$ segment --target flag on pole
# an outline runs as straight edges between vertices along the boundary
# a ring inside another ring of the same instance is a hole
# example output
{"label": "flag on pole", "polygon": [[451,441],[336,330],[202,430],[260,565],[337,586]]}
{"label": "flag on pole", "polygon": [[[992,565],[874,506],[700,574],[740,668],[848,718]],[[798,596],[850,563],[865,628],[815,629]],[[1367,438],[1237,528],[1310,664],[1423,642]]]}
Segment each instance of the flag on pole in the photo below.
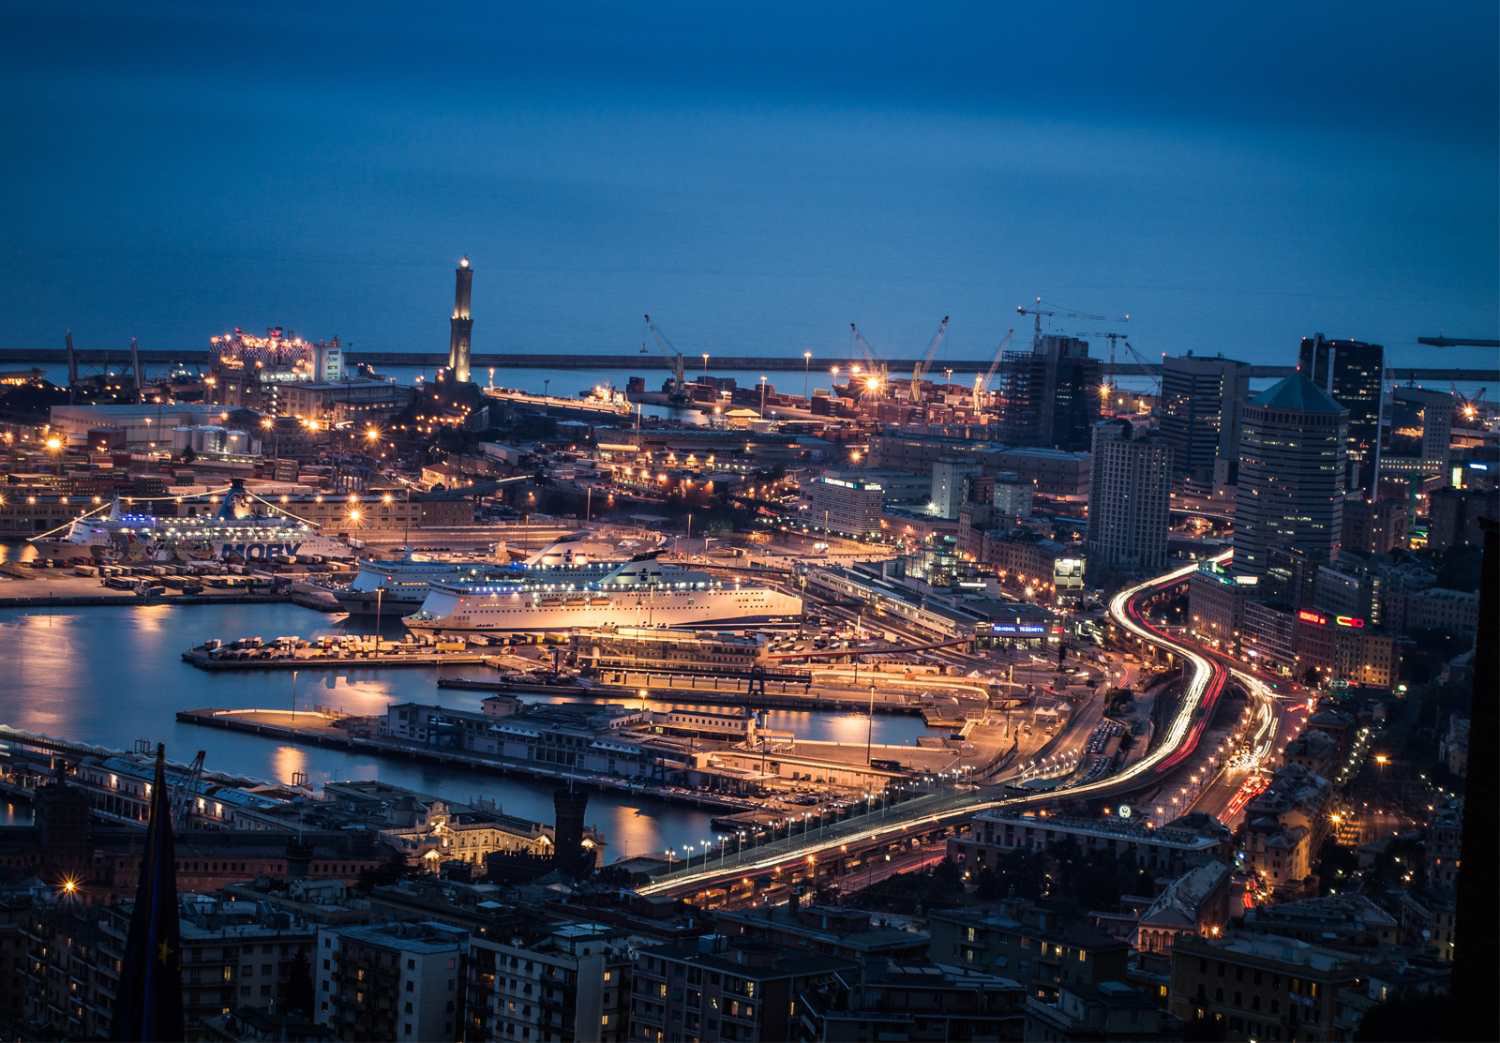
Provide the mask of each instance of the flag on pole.
{"label": "flag on pole", "polygon": [[175,874],[176,868],[170,801],[166,782],[164,745],[158,744],[148,826],[135,901],[114,1008],[113,1040],[143,1043],[184,1040],[181,970],[181,938]]}

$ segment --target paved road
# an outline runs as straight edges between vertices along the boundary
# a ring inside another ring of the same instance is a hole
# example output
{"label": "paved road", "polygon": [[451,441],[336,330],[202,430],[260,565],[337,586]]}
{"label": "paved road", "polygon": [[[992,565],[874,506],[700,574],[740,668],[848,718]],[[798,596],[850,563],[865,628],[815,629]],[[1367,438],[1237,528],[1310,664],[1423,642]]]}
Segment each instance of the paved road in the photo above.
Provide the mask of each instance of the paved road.
{"label": "paved road", "polygon": [[1033,796],[1007,797],[1000,786],[987,786],[966,792],[931,795],[897,806],[889,817],[872,821],[872,815],[850,820],[830,828],[810,842],[764,846],[747,851],[728,865],[710,865],[699,871],[686,870],[659,879],[638,889],[644,895],[703,888],[735,874],[766,872],[794,856],[814,856],[849,843],[860,843],[964,820],[981,811],[1034,805],[1066,796],[1111,796],[1155,783],[1159,773],[1180,763],[1195,745],[1228,678],[1228,670],[1193,647],[1153,626],[1143,616],[1138,602],[1144,595],[1181,584],[1199,567],[1194,562],[1121,591],[1110,600],[1109,612],[1115,624],[1146,642],[1183,659],[1188,674],[1178,711],[1166,727],[1160,744],[1146,755],[1113,776]]}

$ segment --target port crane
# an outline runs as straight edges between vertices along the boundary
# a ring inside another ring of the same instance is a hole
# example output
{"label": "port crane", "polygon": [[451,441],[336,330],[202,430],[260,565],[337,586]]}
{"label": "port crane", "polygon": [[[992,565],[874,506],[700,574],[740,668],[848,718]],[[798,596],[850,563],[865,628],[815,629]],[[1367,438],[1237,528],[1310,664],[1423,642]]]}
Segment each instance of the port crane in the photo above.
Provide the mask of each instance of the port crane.
{"label": "port crane", "polygon": [[1458,411],[1461,418],[1465,421],[1474,421],[1479,415],[1479,408],[1487,393],[1487,388],[1482,388],[1471,398],[1466,397],[1457,387],[1456,383],[1450,383],[1451,392],[1458,404]]}
{"label": "port crane", "polygon": [[181,831],[188,828],[202,775],[206,751],[200,749],[191,763],[185,776],[180,783],[173,787],[170,799],[171,815],[174,829]]}
{"label": "port crane", "polygon": [[868,393],[877,393],[885,386],[887,366],[879,360],[878,354],[859,329],[856,323],[850,322],[851,335],[854,345],[862,351],[866,365],[871,375],[866,382],[864,391]]}
{"label": "port crane", "polygon": [[995,352],[993,360],[985,373],[981,376],[976,375],[973,391],[973,408],[976,413],[982,409],[984,395],[988,393],[989,385],[1000,365],[1005,351],[1014,336],[1015,330],[1010,328],[1000,342]]}
{"label": "port crane", "polygon": [[[1153,365],[1137,351],[1129,341],[1126,334],[1113,331],[1086,333],[1084,336],[1105,338],[1109,344],[1108,374],[1100,385],[1100,397],[1103,402],[1107,402],[1118,386],[1113,379],[1113,371],[1116,364],[1117,345],[1123,346],[1130,358],[1136,363],[1142,366]],[[1155,395],[1159,401],[1163,374],[1158,370],[1155,382]]]}
{"label": "port crane", "polygon": [[922,358],[918,361],[913,370],[910,387],[910,395],[912,403],[921,403],[921,382],[925,377],[937,351],[945,337],[950,319],[946,314],[940,322],[936,332],[931,339]]}
{"label": "port crane", "polygon": [[[669,393],[674,396],[686,396],[685,364],[684,356],[659,329],[648,312],[644,317],[645,330],[651,337],[666,360],[673,373],[673,385]],[[647,353],[646,343],[642,343],[642,353]]]}

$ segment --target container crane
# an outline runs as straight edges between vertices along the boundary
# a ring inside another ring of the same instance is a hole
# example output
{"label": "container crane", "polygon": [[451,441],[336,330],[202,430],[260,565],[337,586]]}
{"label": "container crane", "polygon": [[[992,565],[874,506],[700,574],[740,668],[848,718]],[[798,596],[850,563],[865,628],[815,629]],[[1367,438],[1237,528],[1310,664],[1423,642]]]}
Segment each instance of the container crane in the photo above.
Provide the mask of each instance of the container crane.
{"label": "container crane", "polygon": [[945,315],[942,319],[935,333],[931,339],[923,356],[914,367],[911,380],[910,395],[913,403],[921,403],[921,383],[925,377],[936,353],[945,337],[950,318]]}
{"label": "container crane", "polygon": [[[685,364],[684,357],[657,327],[648,312],[644,317],[645,329],[654,340],[673,373],[673,385],[669,393],[675,396],[686,396]],[[642,351],[646,353],[646,347],[643,342]]]}
{"label": "container crane", "polygon": [[973,393],[973,408],[976,413],[982,409],[984,395],[988,393],[990,383],[1000,365],[1005,351],[1014,336],[1015,330],[1010,328],[999,343],[991,363],[986,372],[981,376],[976,375]]}

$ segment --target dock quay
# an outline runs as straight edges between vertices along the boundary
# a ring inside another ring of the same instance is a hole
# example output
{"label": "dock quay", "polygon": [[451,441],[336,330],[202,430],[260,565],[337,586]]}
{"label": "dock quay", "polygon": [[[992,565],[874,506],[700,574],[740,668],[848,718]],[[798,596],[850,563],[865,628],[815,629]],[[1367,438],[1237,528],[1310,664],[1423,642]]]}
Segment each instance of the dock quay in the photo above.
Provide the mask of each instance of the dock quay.
{"label": "dock quay", "polygon": [[342,716],[325,711],[215,708],[180,710],[175,715],[179,722],[255,735],[286,742],[325,747],[395,759],[439,764],[447,768],[460,767],[498,775],[530,778],[553,782],[569,782],[719,811],[741,811],[760,806],[755,800],[676,786],[643,782],[612,775],[556,768],[543,763],[477,755],[452,749],[360,734],[339,726]]}
{"label": "dock quay", "polygon": [[[865,713],[871,702],[867,696],[843,696],[813,692],[753,693],[743,690],[683,687],[653,688],[647,687],[649,699],[657,702],[805,711],[820,710]],[[500,680],[442,677],[436,682],[439,688],[519,694],[540,694],[625,702],[638,702],[641,685],[613,685],[545,684]],[[922,715],[924,709],[915,702],[897,701],[905,698],[886,696],[875,700],[875,713]]]}
{"label": "dock quay", "polygon": [[181,654],[184,661],[204,671],[333,669],[345,667],[433,667],[453,665],[483,665],[493,656],[492,652],[460,640],[436,640],[427,636],[407,637],[400,641],[385,640],[373,635],[327,635],[311,640],[295,637],[278,637],[268,641],[259,637],[249,637],[226,643],[215,640],[194,647]]}

